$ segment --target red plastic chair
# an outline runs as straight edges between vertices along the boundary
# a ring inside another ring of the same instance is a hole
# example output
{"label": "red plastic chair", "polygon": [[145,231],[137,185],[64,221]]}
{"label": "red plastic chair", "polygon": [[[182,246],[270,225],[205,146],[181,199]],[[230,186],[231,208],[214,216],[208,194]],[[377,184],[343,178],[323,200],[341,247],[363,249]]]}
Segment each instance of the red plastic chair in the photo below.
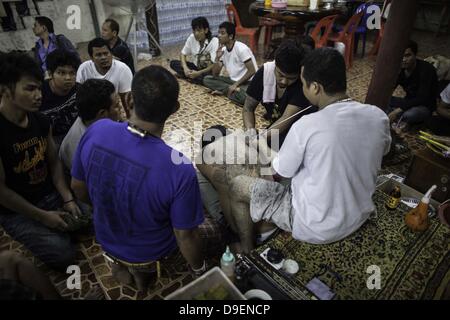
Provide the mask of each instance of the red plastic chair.
{"label": "red plastic chair", "polygon": [[379,48],[380,48],[382,39],[384,34],[385,22],[381,22],[381,28],[378,33],[377,37],[371,50],[369,54],[371,56],[375,56],[378,54]]}
{"label": "red plastic chair", "polygon": [[231,4],[227,4],[226,7],[227,14],[229,22],[235,23],[236,29],[236,35],[240,36],[249,37],[249,45],[251,50],[255,53],[257,53],[257,49],[260,28],[247,28],[242,26],[238,13],[235,7]]}
{"label": "red plastic chair", "polygon": [[355,37],[354,36],[358,26],[365,12],[360,12],[360,13],[353,15],[349,20],[342,31],[337,34],[331,34],[328,39],[329,41],[334,42],[340,42],[344,43],[345,47],[345,52],[344,57],[347,68],[352,67],[353,57]]}
{"label": "red plastic chair", "polygon": [[[329,36],[332,30],[332,27],[336,18],[337,18],[337,15],[331,15],[321,19],[316,25],[310,34],[311,38],[315,41],[315,49],[323,47],[327,45]],[[323,29],[325,29],[323,33],[322,35],[322,32]]]}
{"label": "red plastic chair", "polygon": [[264,51],[266,52],[269,46],[270,42],[272,38],[272,31],[273,27],[275,27],[283,25],[282,23],[276,20],[269,18],[264,17],[260,17],[259,20],[259,24],[261,28],[263,27],[267,28],[265,29],[264,44]]}
{"label": "red plastic chair", "polygon": [[376,39],[370,53],[368,54],[373,57],[377,55],[381,44],[384,33],[385,25],[387,17],[387,9],[389,8],[392,1],[390,0],[385,0],[383,6],[381,14],[382,20],[381,24],[381,28],[379,31]]}

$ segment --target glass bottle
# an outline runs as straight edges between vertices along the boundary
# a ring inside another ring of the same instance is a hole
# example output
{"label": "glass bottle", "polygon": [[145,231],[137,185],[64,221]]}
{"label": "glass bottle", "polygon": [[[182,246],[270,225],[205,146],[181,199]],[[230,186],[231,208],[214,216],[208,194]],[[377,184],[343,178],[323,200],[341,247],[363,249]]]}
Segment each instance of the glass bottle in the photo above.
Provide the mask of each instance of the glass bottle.
{"label": "glass bottle", "polygon": [[398,206],[400,202],[401,196],[401,190],[399,186],[395,186],[393,190],[390,193],[388,198],[386,202],[386,208],[390,210],[395,210]]}

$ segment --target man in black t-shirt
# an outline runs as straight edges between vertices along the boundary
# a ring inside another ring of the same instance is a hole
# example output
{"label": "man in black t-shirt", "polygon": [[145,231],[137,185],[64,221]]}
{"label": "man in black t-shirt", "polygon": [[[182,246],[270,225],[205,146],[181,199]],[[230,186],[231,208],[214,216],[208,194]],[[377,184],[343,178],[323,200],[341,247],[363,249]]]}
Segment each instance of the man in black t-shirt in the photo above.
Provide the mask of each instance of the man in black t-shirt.
{"label": "man in black t-shirt", "polygon": [[[255,128],[255,110],[260,102],[265,108],[266,112],[265,118],[271,122],[270,128],[272,127],[279,130],[281,141],[286,135],[291,125],[303,115],[316,111],[318,109],[314,107],[297,116],[285,121],[284,120],[292,116],[301,110],[310,106],[309,102],[303,94],[302,87],[299,78],[301,63],[305,54],[304,49],[297,47],[294,41],[288,40],[280,45],[275,54],[275,61],[265,63],[257,72],[249,85],[243,111],[244,128],[247,130]],[[268,135],[269,142],[273,132],[269,130]]]}
{"label": "man in black t-shirt", "polygon": [[417,43],[411,40],[406,49],[403,58],[401,71],[398,78],[396,86],[400,85],[406,93],[405,97],[392,97],[387,112],[391,122],[397,121],[394,129],[399,133],[407,130],[410,125],[422,123],[429,119],[436,108],[436,102],[438,94],[438,81],[435,68],[428,62],[416,58],[418,50]]}
{"label": "man in black t-shirt", "polygon": [[79,65],[77,58],[72,54],[63,50],[57,49],[48,55],[47,60],[47,69],[50,76],[49,80],[44,81],[42,89],[42,104],[40,108],[40,112],[49,118],[52,128],[55,143],[59,146],[72,125],[75,121],[78,115],[78,110],[76,104],[76,94],[77,88],[76,79],[76,75]]}
{"label": "man in black t-shirt", "polygon": [[119,32],[120,28],[118,22],[112,19],[106,19],[102,26],[102,38],[109,43],[109,46],[114,57],[127,65],[131,69],[133,76],[135,72],[134,64],[134,60],[132,55],[128,46],[119,36]]}
{"label": "man in black t-shirt", "polygon": [[46,117],[38,113],[42,97],[41,92],[42,76],[40,68],[33,59],[24,54],[10,53],[0,57],[0,89],[4,92],[0,105],[0,224],[10,236],[22,243],[41,261],[56,269],[63,270],[74,261],[74,251],[67,231],[68,226],[66,219],[71,215],[79,217],[81,212],[65,180],[61,163],[58,158],[50,124]]}

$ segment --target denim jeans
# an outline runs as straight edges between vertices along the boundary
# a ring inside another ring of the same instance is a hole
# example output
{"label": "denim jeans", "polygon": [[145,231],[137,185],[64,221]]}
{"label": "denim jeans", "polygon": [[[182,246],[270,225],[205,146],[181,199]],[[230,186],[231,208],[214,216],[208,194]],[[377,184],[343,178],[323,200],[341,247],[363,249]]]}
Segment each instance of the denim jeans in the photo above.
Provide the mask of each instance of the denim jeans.
{"label": "denim jeans", "polygon": [[[61,231],[50,229],[43,224],[23,214],[13,212],[1,207],[0,218],[0,224],[9,235],[17,241],[25,245],[26,248],[30,250],[32,254],[48,266],[54,269],[65,272],[66,268],[74,262],[75,256],[75,250],[71,242],[69,234]],[[62,200],[58,193],[53,192],[40,201],[36,206],[44,210],[55,210],[62,207]]]}
{"label": "denim jeans", "polygon": [[[407,110],[402,112],[400,116],[402,121],[411,124],[417,124],[426,122],[430,117],[432,113],[428,107],[424,106],[414,106]],[[404,98],[392,97],[390,103],[387,113],[388,114],[394,110],[395,110],[397,105],[398,105],[400,100]]]}

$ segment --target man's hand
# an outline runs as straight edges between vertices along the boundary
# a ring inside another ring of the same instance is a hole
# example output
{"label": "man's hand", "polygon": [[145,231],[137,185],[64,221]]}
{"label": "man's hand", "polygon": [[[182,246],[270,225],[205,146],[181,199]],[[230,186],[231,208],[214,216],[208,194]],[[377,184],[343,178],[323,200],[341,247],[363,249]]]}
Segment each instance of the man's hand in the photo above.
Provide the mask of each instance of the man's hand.
{"label": "man's hand", "polygon": [[196,71],[190,70],[190,72],[187,76],[188,78],[193,79],[194,79],[200,76],[202,74],[198,71]]}
{"label": "man's hand", "polygon": [[240,90],[240,88],[235,84],[231,85],[228,89],[228,98],[231,98],[232,94],[237,91],[238,93]]}
{"label": "man's hand", "polygon": [[190,77],[193,72],[194,71],[188,68],[187,68],[185,69],[184,70],[185,75],[187,78],[191,78]]}
{"label": "man's hand", "polygon": [[68,212],[72,214],[75,218],[79,218],[82,214],[81,210],[80,209],[76,203],[75,201],[72,201],[65,204],[64,203],[63,209]]}
{"label": "man's hand", "polygon": [[224,52],[223,49],[224,46],[223,45],[219,46],[219,47],[216,53],[216,62],[219,62],[221,57],[222,57]]}
{"label": "man's hand", "polygon": [[63,217],[69,214],[69,213],[61,211],[47,211],[40,221],[47,227],[52,229],[56,229],[62,231],[66,231],[68,227],[68,225],[65,221]]}

